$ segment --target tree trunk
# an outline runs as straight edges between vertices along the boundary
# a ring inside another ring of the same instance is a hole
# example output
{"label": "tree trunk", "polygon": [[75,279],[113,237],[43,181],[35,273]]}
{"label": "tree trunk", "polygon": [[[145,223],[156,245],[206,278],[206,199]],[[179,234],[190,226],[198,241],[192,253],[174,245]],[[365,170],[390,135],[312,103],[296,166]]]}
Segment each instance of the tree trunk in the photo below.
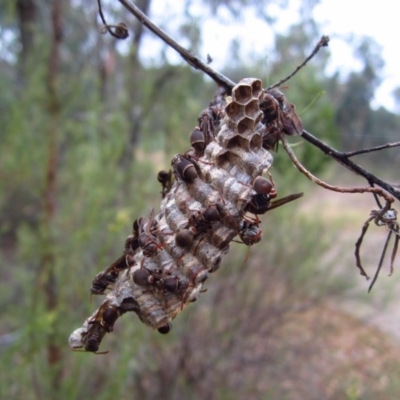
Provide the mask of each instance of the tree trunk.
{"label": "tree trunk", "polygon": [[16,7],[16,11],[17,15],[20,34],[21,51],[20,54],[20,69],[19,73],[22,82],[26,79],[27,68],[27,61],[28,59],[34,44],[34,25],[36,21],[37,9],[34,0],[17,0]]}
{"label": "tree trunk", "polygon": [[[55,251],[55,242],[52,229],[56,212],[56,198],[57,192],[56,188],[58,161],[59,122],[61,105],[57,88],[57,80],[59,72],[60,58],[60,49],[62,41],[62,8],[63,0],[53,0],[51,14],[51,47],[48,62],[46,87],[47,85],[47,92],[46,106],[48,115],[47,128],[47,142],[48,150],[46,172],[43,198],[44,230],[41,260],[41,288],[45,297],[45,306],[48,313],[54,313],[58,305],[58,294],[57,281],[55,273],[56,258]],[[47,359],[52,375],[52,390],[54,395],[58,392],[61,382],[61,365],[62,353],[57,340],[58,334],[56,321],[48,328],[47,344]]]}

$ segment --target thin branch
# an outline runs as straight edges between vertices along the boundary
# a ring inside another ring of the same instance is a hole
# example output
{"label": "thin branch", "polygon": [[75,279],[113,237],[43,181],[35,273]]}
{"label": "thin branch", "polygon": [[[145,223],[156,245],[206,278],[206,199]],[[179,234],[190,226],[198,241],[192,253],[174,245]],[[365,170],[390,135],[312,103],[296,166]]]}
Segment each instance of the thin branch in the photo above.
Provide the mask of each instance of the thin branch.
{"label": "thin branch", "polygon": [[[378,266],[372,281],[368,289],[368,291],[369,293],[372,289],[379,275],[379,273],[383,264],[383,263],[387,249],[392,233],[392,231],[390,231],[387,237],[381,256]],[[391,267],[392,269],[392,264]]]}
{"label": "thin branch", "polygon": [[345,153],[340,152],[321,141],[310,133],[303,129],[302,137],[313,145],[318,148],[326,154],[331,157],[354,173],[358,174],[362,176],[369,182],[375,184],[385,190],[396,198],[396,199],[400,201],[400,191],[391,185],[377,177],[357,164],[350,160],[346,157]]}
{"label": "thin branch", "polygon": [[140,9],[130,2],[126,0],[119,0],[122,5],[137,18],[140,22],[171,47],[177,51],[187,63],[193,67],[202,71],[212,78],[218,85],[224,87],[228,95],[236,84],[228,78],[213,69],[207,64],[202,61],[197,57],[181,46],[171,37],[165,32],[155,25]]}
{"label": "thin branch", "polygon": [[[379,208],[380,209],[384,208],[383,207],[378,197],[374,192],[373,195],[377,204],[377,205]],[[373,187],[374,185],[374,183],[370,181],[369,182],[370,186]]]}
{"label": "thin branch", "polygon": [[346,152],[342,153],[344,157],[346,157],[348,158],[356,155],[378,151],[385,149],[394,147],[398,147],[400,146],[400,142],[395,142],[393,143],[387,143],[387,144],[374,147],[365,149],[361,149],[359,150]]}
{"label": "thin branch", "polygon": [[[108,32],[109,33],[114,37],[118,39],[126,39],[129,35],[129,33],[126,25],[122,22],[116,25],[108,25],[105,19],[102,9],[101,0],[97,0],[98,4],[99,12],[100,17],[104,25],[100,32],[104,33]],[[116,29],[114,33],[111,28]]]}
{"label": "thin branch", "polygon": [[360,252],[362,243],[370,224],[374,217],[370,216],[367,220],[363,225],[361,233],[355,244],[355,249],[354,253],[356,261],[356,265],[359,270],[361,275],[366,277],[367,280],[371,279],[370,278],[362,266]]}
{"label": "thin branch", "polygon": [[309,56],[290,74],[276,83],[266,89],[268,90],[279,86],[290,79],[303,67],[317,54],[321,47],[327,47],[329,42],[329,36],[323,35]]}
{"label": "thin branch", "polygon": [[282,134],[280,138],[282,142],[284,148],[288,154],[290,158],[300,172],[301,172],[305,175],[311,180],[320,186],[329,190],[342,193],[374,193],[384,198],[387,203],[394,203],[394,197],[390,196],[380,188],[374,187],[361,187],[345,188],[332,185],[328,184],[316,177],[301,164],[291,149],[286,139],[285,135]]}

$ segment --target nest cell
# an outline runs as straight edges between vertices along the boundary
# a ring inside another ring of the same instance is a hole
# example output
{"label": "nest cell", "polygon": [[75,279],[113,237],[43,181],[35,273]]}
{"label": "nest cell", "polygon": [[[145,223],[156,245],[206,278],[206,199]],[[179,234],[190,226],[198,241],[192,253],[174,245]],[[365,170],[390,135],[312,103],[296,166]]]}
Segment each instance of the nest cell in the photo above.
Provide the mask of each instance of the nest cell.
{"label": "nest cell", "polygon": [[237,130],[239,134],[243,134],[247,132],[251,132],[254,128],[255,124],[255,122],[253,119],[246,117],[239,122],[237,126]]}
{"label": "nest cell", "polygon": [[245,115],[249,118],[253,119],[254,120],[256,124],[260,121],[262,117],[262,113],[259,108],[259,103],[258,99],[253,99],[252,101],[248,103],[245,107]]}
{"label": "nest cell", "polygon": [[244,116],[245,115],[245,111],[243,105],[241,105],[233,101],[227,105],[225,111],[228,118],[231,122],[236,125]]}
{"label": "nest cell", "polygon": [[239,103],[239,104],[243,105],[247,104],[248,101],[253,98],[253,91],[251,85],[246,84],[245,82],[242,82],[238,85],[233,88],[232,93],[233,102]]}

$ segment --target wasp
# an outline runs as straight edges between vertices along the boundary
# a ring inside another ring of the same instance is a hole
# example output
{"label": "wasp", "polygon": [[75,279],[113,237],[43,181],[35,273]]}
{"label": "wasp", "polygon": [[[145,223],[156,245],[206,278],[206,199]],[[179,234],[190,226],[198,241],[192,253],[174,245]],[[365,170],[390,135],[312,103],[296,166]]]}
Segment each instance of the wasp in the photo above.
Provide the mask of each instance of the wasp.
{"label": "wasp", "polygon": [[283,133],[291,136],[296,135],[301,135],[303,130],[302,122],[295,110],[295,106],[289,102],[281,91],[275,88],[265,91],[264,97],[259,106],[263,114],[262,122],[265,126],[262,136],[263,146],[266,150],[277,150],[277,148],[280,136]]}
{"label": "wasp", "polygon": [[105,270],[101,272],[96,276],[92,282],[91,293],[97,295],[103,295],[108,286],[115,283],[119,275],[119,272],[130,267],[127,262],[127,258],[126,253],[120,257]]}
{"label": "wasp", "polygon": [[187,155],[178,154],[173,158],[171,163],[172,165],[175,177],[183,181],[188,184],[192,184],[201,174],[201,171],[197,163],[194,158]]}
{"label": "wasp", "polygon": [[138,243],[142,250],[144,256],[150,257],[156,254],[159,249],[163,246],[159,244],[157,240],[158,227],[158,223],[154,216],[154,207],[150,213],[148,220],[141,218],[138,223],[139,224],[138,233],[139,231]]}
{"label": "wasp", "polygon": [[161,190],[162,199],[164,199],[167,194],[171,189],[173,181],[172,176],[172,171],[170,170],[168,171],[162,170],[158,172],[157,179],[159,181],[162,186],[162,192]]}
{"label": "wasp", "polygon": [[246,205],[245,210],[256,215],[263,214],[272,209],[276,208],[285,204],[289,202],[297,199],[303,196],[303,193],[293,194],[274,201],[270,201],[278,196],[274,185],[269,181],[265,178],[261,177],[257,177],[253,183],[253,189],[256,193],[252,197],[248,204]]}
{"label": "wasp", "polygon": [[[114,324],[121,314],[122,314],[118,307],[114,306],[110,301],[105,301],[94,316],[88,321],[89,328],[86,334],[82,337],[82,341],[84,345],[84,351],[88,352],[92,352],[95,354],[107,354],[109,351],[103,352],[98,352],[99,347],[103,338],[104,338],[105,334],[113,331]],[[74,351],[80,351],[79,349]]]}
{"label": "wasp", "polygon": [[[189,218],[186,228],[182,229],[176,234],[175,239],[176,244],[180,247],[187,248],[191,247],[194,241],[200,234],[205,233],[212,228],[213,223],[221,220],[221,215],[217,207],[213,205],[209,205],[209,206],[202,210],[203,211],[196,210]],[[201,239],[194,252],[196,253],[197,248],[201,241]]]}

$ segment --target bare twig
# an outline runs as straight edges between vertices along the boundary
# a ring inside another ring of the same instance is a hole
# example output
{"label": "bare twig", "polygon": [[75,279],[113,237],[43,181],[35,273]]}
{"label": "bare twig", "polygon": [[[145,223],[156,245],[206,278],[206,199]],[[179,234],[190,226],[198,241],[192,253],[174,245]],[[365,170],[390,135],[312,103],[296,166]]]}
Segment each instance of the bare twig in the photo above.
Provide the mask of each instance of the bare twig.
{"label": "bare twig", "polygon": [[268,87],[267,90],[277,87],[281,85],[285,82],[292,78],[300,69],[306,65],[308,61],[309,61],[317,54],[321,47],[325,47],[328,46],[329,41],[329,37],[324,35],[323,35],[309,56],[298,66],[296,68],[292,73],[287,76],[271,86]]}
{"label": "bare twig", "polygon": [[328,184],[316,177],[301,164],[291,149],[284,135],[281,135],[280,139],[285,149],[292,161],[298,169],[301,172],[305,175],[311,180],[320,186],[330,190],[342,193],[374,193],[380,196],[386,200],[389,204],[394,202],[394,198],[388,194],[380,188],[374,187],[361,187],[345,188],[332,185]]}
{"label": "bare twig", "polygon": [[353,156],[372,152],[394,147],[398,147],[400,146],[400,142],[396,142],[392,143],[389,143],[382,145],[370,148],[357,150],[355,151],[351,151],[342,153],[344,157],[348,158]]}
{"label": "bare twig", "polygon": [[[126,25],[122,22],[116,25],[108,25],[105,19],[102,9],[101,0],[97,0],[98,4],[99,12],[100,17],[104,25],[100,31],[101,33],[105,33],[107,32],[111,34],[114,37],[118,39],[126,39],[129,35],[129,33]],[[115,32],[111,29],[112,27],[115,31]]]}
{"label": "bare twig", "polygon": [[400,191],[393,186],[382,180],[349,159],[344,153],[338,151],[325,143],[321,141],[310,133],[303,129],[302,137],[313,145],[318,148],[326,154],[331,157],[354,173],[358,174],[364,177],[367,181],[380,187],[392,195],[398,200],[400,201]]}
{"label": "bare twig", "polygon": [[[383,264],[389,241],[392,234],[392,231],[390,231],[385,243],[381,256],[378,266],[372,281],[368,289],[368,291],[369,293],[372,289],[379,275],[379,273]],[[393,262],[391,265],[391,272],[393,268]]]}
{"label": "bare twig", "polygon": [[[368,290],[368,294],[372,289],[377,279],[378,279],[379,273],[382,267],[383,261],[385,258],[386,251],[389,243],[390,237],[391,237],[393,232],[391,231],[390,231],[385,243],[380,260],[379,261],[378,267],[375,272],[374,278],[372,280],[371,285],[370,283]],[[392,254],[391,262],[390,267],[390,272],[389,276],[392,274],[393,270],[393,265],[394,255]],[[397,246],[396,249],[397,251]]]}
{"label": "bare twig", "polygon": [[370,222],[372,221],[374,217],[369,217],[367,220],[363,225],[361,233],[355,244],[355,253],[354,251],[356,261],[356,265],[359,269],[361,275],[365,276],[368,281],[370,278],[362,266],[360,254],[361,247],[363,239],[369,227]]}
{"label": "bare twig", "polygon": [[132,13],[138,20],[155,34],[171,47],[175,49],[183,58],[191,66],[202,71],[212,78],[218,85],[224,87],[227,93],[229,94],[235,85],[235,83],[220,73],[216,71],[180,45],[171,37],[165,32],[158,27],[136,6],[127,0],[119,0],[122,5],[126,7],[128,11]]}

